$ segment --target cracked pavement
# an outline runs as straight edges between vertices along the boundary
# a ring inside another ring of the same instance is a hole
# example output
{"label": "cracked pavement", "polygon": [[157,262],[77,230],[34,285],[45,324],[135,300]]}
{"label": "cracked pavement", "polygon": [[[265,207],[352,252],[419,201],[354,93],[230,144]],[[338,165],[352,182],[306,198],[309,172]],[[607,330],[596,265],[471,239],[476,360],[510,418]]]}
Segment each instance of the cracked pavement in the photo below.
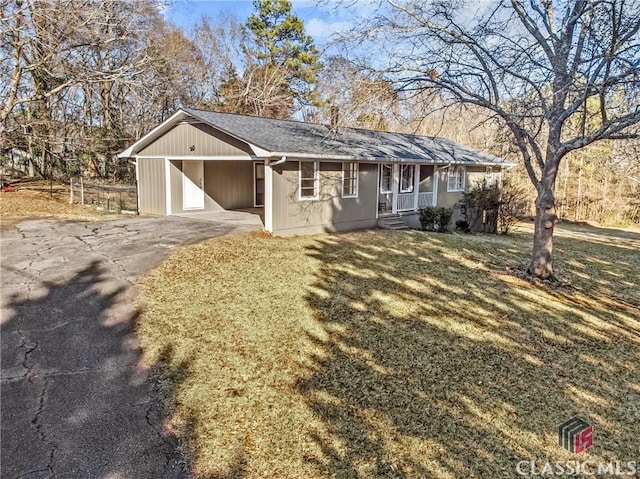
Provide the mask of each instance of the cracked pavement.
{"label": "cracked pavement", "polygon": [[135,279],[163,260],[174,247],[234,232],[252,230],[255,226],[173,217],[151,218],[136,217],[130,219],[92,222],[43,220],[28,220],[9,226],[3,225],[0,243],[2,300],[1,341],[1,478],[189,478],[177,441],[165,429],[162,409],[151,373],[141,362],[141,354],[135,337],[136,309]]}

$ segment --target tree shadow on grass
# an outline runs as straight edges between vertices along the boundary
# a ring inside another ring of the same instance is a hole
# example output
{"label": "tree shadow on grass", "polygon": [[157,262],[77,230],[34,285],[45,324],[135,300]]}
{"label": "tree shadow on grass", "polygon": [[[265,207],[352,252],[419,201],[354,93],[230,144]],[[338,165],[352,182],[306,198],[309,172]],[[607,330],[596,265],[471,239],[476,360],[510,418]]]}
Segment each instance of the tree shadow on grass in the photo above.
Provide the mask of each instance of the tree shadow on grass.
{"label": "tree shadow on grass", "polygon": [[603,243],[616,246],[620,245],[625,248],[631,247],[634,243],[640,242],[640,229],[626,228],[604,227],[583,224],[579,224],[563,221],[558,225],[559,231],[564,231],[578,235],[587,242]]}
{"label": "tree shadow on grass", "polygon": [[571,225],[560,227],[557,231],[555,242],[555,249],[559,265],[577,289],[583,291],[585,295],[594,296],[615,308],[615,303],[625,303],[636,307],[640,307],[640,251],[640,233],[611,229]]}
{"label": "tree shadow on grass", "polygon": [[[313,433],[319,452],[307,458],[329,477],[425,477],[432,478],[483,477],[520,477],[516,469],[519,461],[565,461],[577,458],[557,445],[557,425],[578,414],[595,426],[595,446],[578,459],[600,462],[635,460],[640,412],[640,313],[634,304],[606,296],[600,291],[535,287],[504,270],[524,252],[517,243],[510,253],[497,252],[473,253],[474,248],[451,247],[451,241],[435,234],[373,232],[321,241],[307,253],[324,264],[306,299],[326,335],[308,334],[318,351],[311,373],[296,384],[299,391],[324,426]],[[635,252],[611,244],[619,256]],[[588,249],[587,243],[571,247]]]}
{"label": "tree shadow on grass", "polygon": [[[156,375],[157,393],[163,403],[163,410],[168,417],[174,407],[178,389],[190,376],[194,374],[193,367],[194,360],[192,356],[182,360],[178,359],[170,342],[162,348],[153,367]],[[188,412],[182,411],[178,427],[172,424],[169,427],[173,435],[181,440],[180,448],[184,449],[183,458],[191,462],[196,451],[190,450],[189,440],[194,437],[194,431],[198,428],[199,422],[197,416],[193,411]],[[235,453],[226,465],[224,472],[212,474],[201,474],[192,471],[194,464],[186,464],[187,468],[193,472],[192,477],[197,477],[201,479],[244,479],[247,475],[247,458],[243,449],[236,449]]]}
{"label": "tree shadow on grass", "polygon": [[101,262],[95,261],[80,271],[66,273],[68,278],[52,283],[43,282],[26,270],[21,271],[4,264],[3,286],[17,292],[4,300],[7,313],[2,326],[2,477],[43,476],[73,477],[188,477],[176,448],[176,441],[163,429],[164,413],[157,400],[153,382],[149,380],[149,371],[140,365],[140,353],[133,333],[138,313],[132,309],[130,289],[127,283],[110,277]]}

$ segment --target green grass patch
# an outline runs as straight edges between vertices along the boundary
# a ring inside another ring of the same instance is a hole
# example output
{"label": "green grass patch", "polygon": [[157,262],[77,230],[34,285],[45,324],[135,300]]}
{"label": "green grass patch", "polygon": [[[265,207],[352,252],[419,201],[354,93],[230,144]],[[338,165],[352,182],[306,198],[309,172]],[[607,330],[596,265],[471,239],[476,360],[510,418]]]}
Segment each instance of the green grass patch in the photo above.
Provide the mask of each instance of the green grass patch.
{"label": "green grass patch", "polygon": [[558,272],[571,282],[556,286],[529,284],[515,273],[526,265],[531,235],[530,227],[522,226],[510,237],[409,232],[375,231],[286,239],[246,235],[222,238],[180,250],[150,274],[142,286],[142,310],[138,331],[148,364],[162,365],[165,388],[171,403],[170,428],[186,440],[196,477],[263,478],[518,477],[515,466],[521,460],[557,461],[577,459],[557,445],[556,426],[577,414],[595,425],[595,445],[578,459],[598,462],[637,460],[637,441],[640,418],[640,232],[572,226],[557,228]]}

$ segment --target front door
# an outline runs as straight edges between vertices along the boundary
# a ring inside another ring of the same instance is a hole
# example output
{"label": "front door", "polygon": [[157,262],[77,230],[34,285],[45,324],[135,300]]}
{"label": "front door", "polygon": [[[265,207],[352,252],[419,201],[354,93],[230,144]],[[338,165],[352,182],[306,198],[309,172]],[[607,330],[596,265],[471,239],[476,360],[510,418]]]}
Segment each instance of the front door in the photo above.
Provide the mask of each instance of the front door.
{"label": "front door", "polygon": [[391,213],[392,209],[392,203],[393,195],[392,191],[393,185],[393,164],[381,164],[379,172],[379,184],[378,207],[378,213]]}
{"label": "front door", "polygon": [[203,187],[204,173],[203,160],[186,160],[182,162],[183,168],[183,210],[198,209],[204,209],[204,192]]}

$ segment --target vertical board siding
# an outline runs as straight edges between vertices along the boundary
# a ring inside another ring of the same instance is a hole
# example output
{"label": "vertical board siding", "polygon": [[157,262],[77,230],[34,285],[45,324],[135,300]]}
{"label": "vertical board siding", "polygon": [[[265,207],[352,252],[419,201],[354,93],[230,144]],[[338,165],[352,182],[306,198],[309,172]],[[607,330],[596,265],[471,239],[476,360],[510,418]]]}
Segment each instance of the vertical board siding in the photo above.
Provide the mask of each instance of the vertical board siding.
{"label": "vertical board siding", "polygon": [[360,163],[358,175],[358,196],[354,198],[342,198],[342,163],[321,162],[319,176],[319,194],[317,200],[299,200],[299,162],[289,161],[274,167],[273,176],[273,229],[275,234],[301,234],[324,231],[338,231],[376,226],[378,170],[378,164]]}
{"label": "vertical board siding", "polygon": [[206,125],[200,124],[179,124],[139,152],[139,156],[162,156],[166,157],[179,156],[230,156],[247,157],[249,153],[247,145]]}
{"label": "vertical board siding", "polygon": [[165,163],[163,158],[154,158],[152,159],[137,159],[139,174],[139,182],[138,186],[139,192],[139,207],[140,213],[147,214],[166,215],[166,194]]}
{"label": "vertical board siding", "polygon": [[254,204],[253,177],[253,161],[205,161],[204,168],[204,187],[206,196],[211,198],[224,209],[232,209],[251,208]]}

